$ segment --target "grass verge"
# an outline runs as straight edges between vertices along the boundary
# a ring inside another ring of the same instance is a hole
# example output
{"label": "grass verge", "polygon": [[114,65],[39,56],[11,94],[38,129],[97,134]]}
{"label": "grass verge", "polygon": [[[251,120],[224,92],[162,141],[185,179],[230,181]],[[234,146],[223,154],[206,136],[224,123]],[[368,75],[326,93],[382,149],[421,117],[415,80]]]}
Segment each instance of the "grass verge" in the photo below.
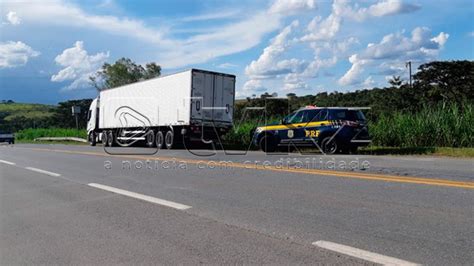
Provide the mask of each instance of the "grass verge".
{"label": "grass verge", "polygon": [[16,140],[15,143],[22,144],[56,144],[73,145],[89,145],[88,143],[72,141],[42,141],[26,140],[22,139],[24,140]]}
{"label": "grass verge", "polygon": [[361,148],[359,151],[360,154],[379,155],[427,155],[438,156],[457,157],[474,158],[474,148],[462,148],[440,147],[386,147],[370,146],[365,148]]}

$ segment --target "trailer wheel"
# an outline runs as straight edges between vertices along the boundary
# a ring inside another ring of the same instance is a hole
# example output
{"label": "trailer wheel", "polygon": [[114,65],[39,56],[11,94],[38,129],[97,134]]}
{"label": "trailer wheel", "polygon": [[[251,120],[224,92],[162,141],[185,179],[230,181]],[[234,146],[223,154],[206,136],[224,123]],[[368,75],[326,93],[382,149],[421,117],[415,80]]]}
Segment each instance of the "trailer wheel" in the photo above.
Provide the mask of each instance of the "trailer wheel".
{"label": "trailer wheel", "polygon": [[108,135],[107,131],[103,131],[102,134],[102,143],[104,147],[107,146],[108,143],[107,138],[107,133]]}
{"label": "trailer wheel", "polygon": [[146,134],[146,146],[149,147],[154,147],[155,145],[155,133],[151,128]]}
{"label": "trailer wheel", "polygon": [[162,131],[157,131],[155,139],[156,145],[157,148],[160,149],[163,147],[164,137]]}
{"label": "trailer wheel", "polygon": [[174,134],[173,131],[170,130],[166,132],[165,139],[165,144],[167,149],[172,149],[173,145],[174,138]]}
{"label": "trailer wheel", "polygon": [[107,146],[112,147],[113,147],[115,143],[114,142],[114,134],[112,130],[109,130],[107,134]]}
{"label": "trailer wheel", "polygon": [[94,131],[93,131],[89,133],[89,142],[90,146],[96,146],[96,135]]}

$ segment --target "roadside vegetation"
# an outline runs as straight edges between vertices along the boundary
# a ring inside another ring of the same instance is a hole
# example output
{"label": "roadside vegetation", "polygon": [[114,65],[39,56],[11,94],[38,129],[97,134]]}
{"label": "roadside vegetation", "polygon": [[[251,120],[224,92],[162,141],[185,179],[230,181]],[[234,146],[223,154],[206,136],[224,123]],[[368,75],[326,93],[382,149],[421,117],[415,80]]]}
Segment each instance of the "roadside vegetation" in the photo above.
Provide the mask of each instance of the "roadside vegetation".
{"label": "roadside vegetation", "polygon": [[[360,151],[364,153],[387,154],[431,154],[472,156],[474,145],[474,94],[474,61],[445,61],[422,64],[413,78],[412,87],[400,77],[394,76],[389,82],[389,87],[359,90],[351,92],[324,92],[297,97],[294,93],[289,93],[283,97],[268,93],[243,99],[236,100],[234,113],[235,129],[225,136],[225,146],[235,149],[245,149],[250,146],[252,130],[261,125],[278,121],[291,112],[306,105],[326,106],[371,107],[364,111],[369,121],[369,130],[373,139],[373,145]],[[73,136],[86,138],[85,128],[88,108],[92,99],[79,100],[63,102],[55,106],[31,104],[19,104],[8,101],[0,102],[0,130],[9,130],[17,133],[17,139],[27,141],[38,137]],[[90,80],[98,90],[158,76],[161,69],[157,64],[149,64],[144,67],[137,65],[128,59],[120,59],[114,64],[105,66]],[[75,122],[71,114],[72,105],[79,105],[82,110],[79,120],[80,131],[70,129],[75,127]],[[247,107],[264,107],[264,109],[249,111]]]}
{"label": "roadside vegetation", "polygon": [[38,138],[45,137],[70,137],[87,138],[87,133],[82,129],[76,130],[78,129],[64,128],[30,128],[28,129],[24,129],[19,131],[15,133],[15,137],[17,141],[22,142],[29,142],[33,141]]}
{"label": "roadside vegetation", "polygon": [[[371,146],[361,150],[365,153],[380,154],[420,154],[461,155],[474,157],[474,122],[474,104],[465,104],[461,106],[454,104],[439,104],[434,106],[427,106],[420,111],[415,113],[400,111],[389,114],[382,114],[375,120],[371,120],[369,124],[369,130],[371,134],[373,142]],[[251,141],[251,131],[258,126],[265,124],[265,121],[261,121],[254,119],[236,126],[233,131],[226,135],[225,142],[229,147],[248,147]],[[274,123],[280,119],[276,117],[266,120]],[[370,116],[370,109],[366,115]]]}

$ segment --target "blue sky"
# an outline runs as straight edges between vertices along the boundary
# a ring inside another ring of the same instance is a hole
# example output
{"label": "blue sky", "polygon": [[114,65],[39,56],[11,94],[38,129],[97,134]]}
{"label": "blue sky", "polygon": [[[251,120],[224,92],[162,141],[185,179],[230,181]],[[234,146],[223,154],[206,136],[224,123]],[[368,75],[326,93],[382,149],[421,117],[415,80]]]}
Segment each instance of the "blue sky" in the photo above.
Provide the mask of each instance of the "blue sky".
{"label": "blue sky", "polygon": [[290,92],[303,95],[327,91],[349,91],[386,85],[389,76],[400,75],[407,80],[406,61],[412,61],[415,68],[421,63],[437,60],[474,59],[474,5],[472,1],[429,1],[378,0],[371,1],[319,0],[221,1],[127,1],[123,0],[87,1],[48,0],[38,1],[7,1],[0,2],[0,99],[11,99],[18,102],[47,103],[52,104],[65,100],[95,97],[97,93],[88,82],[88,78],[105,62],[111,63],[121,57],[127,57],[139,63],[156,62],[162,66],[164,75],[190,68],[202,68],[237,75],[237,98],[268,92],[283,96]]}

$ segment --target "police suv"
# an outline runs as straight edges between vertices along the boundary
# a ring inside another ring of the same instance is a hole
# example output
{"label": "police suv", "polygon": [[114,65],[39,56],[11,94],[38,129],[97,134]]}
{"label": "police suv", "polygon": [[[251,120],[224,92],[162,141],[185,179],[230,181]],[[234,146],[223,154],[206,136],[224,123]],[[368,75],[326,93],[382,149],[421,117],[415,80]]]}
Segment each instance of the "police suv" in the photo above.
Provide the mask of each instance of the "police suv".
{"label": "police suv", "polygon": [[288,115],[278,123],[259,127],[256,128],[253,134],[253,143],[265,152],[273,152],[277,150],[291,149],[295,147],[315,147],[327,154],[356,152],[359,146],[367,146],[370,142],[366,119],[360,108],[334,107],[323,107],[307,106],[296,111]]}

